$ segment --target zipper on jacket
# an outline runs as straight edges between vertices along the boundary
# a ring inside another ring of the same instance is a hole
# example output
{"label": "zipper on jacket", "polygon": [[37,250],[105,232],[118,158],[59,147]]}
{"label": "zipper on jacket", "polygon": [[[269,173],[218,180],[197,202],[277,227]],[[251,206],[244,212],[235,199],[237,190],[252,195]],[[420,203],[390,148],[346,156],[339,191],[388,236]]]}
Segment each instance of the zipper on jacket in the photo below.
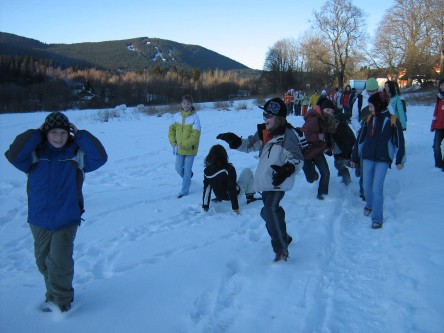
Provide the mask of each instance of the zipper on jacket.
{"label": "zipper on jacket", "polygon": [[275,143],[271,143],[271,145],[269,149],[268,150],[268,154],[267,158],[269,158],[271,153],[271,151],[274,145],[278,144],[282,142],[283,144],[284,140],[284,137],[279,137],[281,138],[277,138]]}

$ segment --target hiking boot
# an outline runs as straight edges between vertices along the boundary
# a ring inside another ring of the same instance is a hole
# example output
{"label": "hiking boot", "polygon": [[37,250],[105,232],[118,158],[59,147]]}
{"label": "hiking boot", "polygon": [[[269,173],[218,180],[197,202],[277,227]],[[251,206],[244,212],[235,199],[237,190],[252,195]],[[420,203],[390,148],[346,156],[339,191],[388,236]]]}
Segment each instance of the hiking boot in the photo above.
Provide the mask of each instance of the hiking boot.
{"label": "hiking boot", "polygon": [[364,216],[369,216],[371,214],[372,210],[373,209],[365,207],[363,211]]}
{"label": "hiking boot", "polygon": [[382,223],[377,222],[373,222],[371,226],[372,229],[378,229],[382,228]]}
{"label": "hiking boot", "polygon": [[42,304],[41,309],[41,311],[46,312],[53,312],[53,307],[55,306],[53,302],[54,301],[48,300],[44,300],[46,301]]}
{"label": "hiking boot", "polygon": [[285,261],[287,261],[288,257],[288,253],[277,253],[275,257],[274,262]]}
{"label": "hiking boot", "polygon": [[258,198],[254,197],[254,193],[249,193],[251,194],[246,194],[246,198],[247,204],[249,204],[255,201],[260,200],[262,199],[260,198]]}
{"label": "hiking boot", "polygon": [[70,303],[68,304],[59,305],[59,308],[62,313],[64,312],[68,312],[71,308],[71,304]]}
{"label": "hiking boot", "polygon": [[317,197],[315,197],[319,200],[324,200],[324,198],[322,194],[317,194]]}

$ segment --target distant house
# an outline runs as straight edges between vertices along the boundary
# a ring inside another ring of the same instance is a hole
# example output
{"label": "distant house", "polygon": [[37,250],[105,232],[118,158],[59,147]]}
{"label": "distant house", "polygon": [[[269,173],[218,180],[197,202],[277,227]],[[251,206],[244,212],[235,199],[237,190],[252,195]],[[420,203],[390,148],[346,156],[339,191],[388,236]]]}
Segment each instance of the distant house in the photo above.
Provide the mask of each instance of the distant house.
{"label": "distant house", "polygon": [[75,95],[79,93],[85,89],[83,84],[79,82],[73,81],[68,81],[67,84],[70,89],[72,94]]}
{"label": "distant house", "polygon": [[83,84],[81,89],[80,90],[80,86],[78,86],[72,90],[71,107],[76,108],[76,107],[80,107],[88,104],[93,101],[93,99],[97,97],[97,96],[90,91],[83,89]]}
{"label": "distant house", "polygon": [[84,101],[90,101],[97,96],[94,95],[94,94],[89,91],[83,90],[76,95],[79,100]]}

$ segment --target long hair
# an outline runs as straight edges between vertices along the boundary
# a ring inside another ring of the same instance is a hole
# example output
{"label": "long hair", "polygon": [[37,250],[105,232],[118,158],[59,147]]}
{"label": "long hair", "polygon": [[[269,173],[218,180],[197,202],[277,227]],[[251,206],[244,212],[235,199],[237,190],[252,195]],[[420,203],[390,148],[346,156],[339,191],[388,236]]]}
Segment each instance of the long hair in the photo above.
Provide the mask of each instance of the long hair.
{"label": "long hair", "polygon": [[389,80],[385,82],[388,86],[389,91],[386,92],[392,97],[396,96],[397,95],[397,91],[396,86],[394,81]]}
{"label": "long hair", "polygon": [[328,113],[321,109],[321,118],[323,118],[325,122],[326,126],[326,131],[329,133],[333,133],[336,131],[337,123],[335,116]]}
{"label": "long hair", "polygon": [[219,144],[215,144],[217,145],[212,146],[208,154],[205,158],[204,163],[205,167],[210,166],[208,165],[213,165],[216,167],[220,167],[224,165],[228,164],[228,156],[227,152],[223,146]]}

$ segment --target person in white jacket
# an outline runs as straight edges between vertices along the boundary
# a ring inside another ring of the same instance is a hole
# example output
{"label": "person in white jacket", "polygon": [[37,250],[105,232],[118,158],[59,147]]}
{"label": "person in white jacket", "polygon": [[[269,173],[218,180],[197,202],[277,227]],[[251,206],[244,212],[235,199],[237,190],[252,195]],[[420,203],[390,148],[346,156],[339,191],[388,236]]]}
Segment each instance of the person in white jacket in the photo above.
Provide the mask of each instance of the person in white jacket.
{"label": "person in white jacket", "polygon": [[288,246],[293,239],[287,234],[284,209],[279,205],[287,190],[292,190],[295,180],[295,174],[303,167],[303,157],[298,139],[293,128],[286,120],[287,111],[284,101],[278,97],[267,101],[263,107],[259,106],[263,111],[264,124],[258,124],[257,132],[243,139],[231,132],[219,134],[217,138],[225,141],[229,144],[230,148],[245,152],[260,151],[260,156],[254,179],[254,190],[261,193],[264,206],[261,211],[261,217],[265,220],[267,230],[271,238],[271,242],[275,257],[274,261],[288,260]]}

